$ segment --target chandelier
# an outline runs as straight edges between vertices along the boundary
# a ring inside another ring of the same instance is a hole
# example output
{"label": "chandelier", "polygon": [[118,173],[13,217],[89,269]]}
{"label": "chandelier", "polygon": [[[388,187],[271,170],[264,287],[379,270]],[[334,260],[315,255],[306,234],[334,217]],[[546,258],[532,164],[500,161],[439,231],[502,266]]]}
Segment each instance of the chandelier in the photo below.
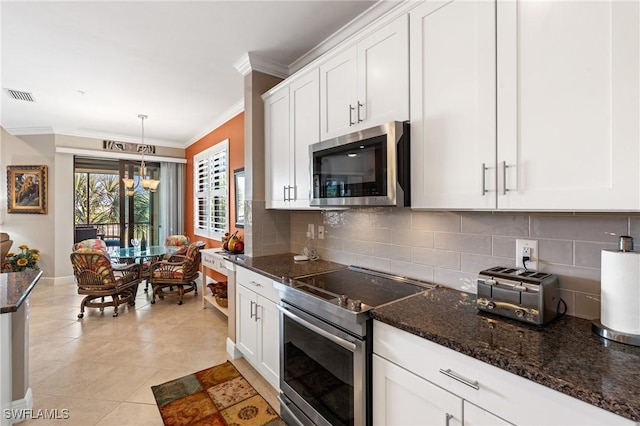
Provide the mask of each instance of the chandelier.
{"label": "chandelier", "polygon": [[[144,155],[147,150],[147,147],[144,143],[144,121],[149,116],[140,114],[138,116],[141,120],[142,127],[142,131],[141,144],[138,149],[142,155],[141,163],[139,171],[140,178],[140,182],[143,188],[151,192],[156,192],[158,186],[161,181],[151,178],[147,178],[147,172],[144,159]],[[127,188],[128,195],[133,195],[134,191],[134,178],[122,178],[123,182],[126,190]]]}

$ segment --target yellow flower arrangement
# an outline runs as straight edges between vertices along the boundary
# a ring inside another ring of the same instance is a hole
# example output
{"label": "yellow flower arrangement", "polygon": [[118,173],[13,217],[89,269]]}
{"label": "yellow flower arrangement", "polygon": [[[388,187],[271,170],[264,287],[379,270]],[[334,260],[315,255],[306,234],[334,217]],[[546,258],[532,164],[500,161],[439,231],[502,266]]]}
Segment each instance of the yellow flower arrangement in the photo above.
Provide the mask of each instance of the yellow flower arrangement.
{"label": "yellow flower arrangement", "polygon": [[18,253],[8,252],[2,268],[4,272],[12,272],[23,271],[26,269],[39,269],[37,262],[40,258],[40,250],[36,249],[31,249],[25,244],[18,246],[20,252]]}

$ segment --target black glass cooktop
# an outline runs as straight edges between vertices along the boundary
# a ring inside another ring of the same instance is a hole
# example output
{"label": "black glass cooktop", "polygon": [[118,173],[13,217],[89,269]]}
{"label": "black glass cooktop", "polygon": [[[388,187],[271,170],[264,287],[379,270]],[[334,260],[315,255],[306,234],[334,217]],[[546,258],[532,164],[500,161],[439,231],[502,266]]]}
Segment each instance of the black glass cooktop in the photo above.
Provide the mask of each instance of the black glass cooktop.
{"label": "black glass cooktop", "polygon": [[329,300],[340,295],[345,295],[352,300],[360,299],[363,304],[375,307],[424,291],[433,287],[428,284],[420,285],[400,277],[388,277],[371,274],[355,268],[349,268],[297,279],[296,282],[304,284],[296,288],[321,298]]}

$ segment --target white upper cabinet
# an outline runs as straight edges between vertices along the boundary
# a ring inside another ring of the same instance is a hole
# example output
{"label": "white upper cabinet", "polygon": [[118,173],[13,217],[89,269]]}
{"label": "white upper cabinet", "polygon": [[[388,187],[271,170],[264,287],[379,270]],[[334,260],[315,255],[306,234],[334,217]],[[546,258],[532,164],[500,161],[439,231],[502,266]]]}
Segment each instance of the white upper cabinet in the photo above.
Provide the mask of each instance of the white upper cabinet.
{"label": "white upper cabinet", "polygon": [[265,199],[267,208],[284,208],[286,204],[287,194],[290,184],[289,176],[291,159],[290,154],[290,130],[289,91],[288,87],[284,87],[264,100],[265,104]]}
{"label": "white upper cabinet", "polygon": [[498,161],[499,179],[498,208],[511,209],[584,210],[640,210],[640,107],[640,61],[639,2],[618,0],[570,2],[504,1],[497,2]]}
{"label": "white upper cabinet", "polygon": [[290,86],[290,155],[293,160],[290,171],[290,179],[293,189],[290,195],[290,207],[298,209],[309,208],[310,188],[310,164],[309,145],[320,141],[319,106],[319,72],[317,68],[294,81]]}
{"label": "white upper cabinet", "polygon": [[640,15],[638,2],[612,1],[545,2],[509,0],[494,2],[477,1],[427,2],[411,11],[412,206],[416,208],[456,209],[552,210],[640,210]]}
{"label": "white upper cabinet", "polygon": [[495,3],[482,1],[477,2],[459,1],[447,3],[429,1],[410,11],[411,45],[411,140],[412,206],[417,207],[451,209],[496,208],[496,197],[495,68]]}
{"label": "white upper cabinet", "polygon": [[323,63],[320,67],[321,85],[320,111],[321,123],[321,140],[327,139],[337,135],[349,133],[357,120],[356,104],[357,64],[356,46],[355,46]]}
{"label": "white upper cabinet", "polygon": [[295,79],[289,84],[279,88],[265,97],[265,149],[266,207],[278,209],[309,209],[309,188],[310,182],[309,155],[308,146],[319,141],[319,72],[316,68]]}
{"label": "white upper cabinet", "polygon": [[320,121],[321,125],[320,138],[324,140],[394,120],[403,121],[409,119],[409,64],[408,17],[404,15],[389,23],[340,53],[331,57],[320,65]]}

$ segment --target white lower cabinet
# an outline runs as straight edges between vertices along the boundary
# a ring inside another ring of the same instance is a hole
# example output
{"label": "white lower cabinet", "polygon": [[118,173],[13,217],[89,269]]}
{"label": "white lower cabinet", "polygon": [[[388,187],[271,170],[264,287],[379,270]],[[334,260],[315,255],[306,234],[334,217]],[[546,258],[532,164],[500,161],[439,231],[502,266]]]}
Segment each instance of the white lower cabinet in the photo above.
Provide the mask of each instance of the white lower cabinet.
{"label": "white lower cabinet", "polygon": [[419,425],[435,425],[452,426],[456,425],[491,426],[507,426],[511,424],[483,409],[474,405],[420,377],[374,354],[373,359],[373,419],[375,425],[396,425],[400,426]]}
{"label": "white lower cabinet", "polygon": [[460,425],[462,421],[462,400],[458,397],[394,364],[374,354],[373,359],[373,425],[451,425]]}
{"label": "white lower cabinet", "polygon": [[467,401],[463,401],[463,410],[464,426],[503,426],[512,425],[512,424],[475,405],[470,403]]}
{"label": "white lower cabinet", "polygon": [[373,424],[378,425],[478,425],[637,425],[632,421],[485,363],[427,340],[374,320],[373,369]]}
{"label": "white lower cabinet", "polygon": [[243,268],[238,268],[236,276],[236,347],[250,364],[273,386],[279,389],[279,313],[277,309],[277,294],[270,279]]}

